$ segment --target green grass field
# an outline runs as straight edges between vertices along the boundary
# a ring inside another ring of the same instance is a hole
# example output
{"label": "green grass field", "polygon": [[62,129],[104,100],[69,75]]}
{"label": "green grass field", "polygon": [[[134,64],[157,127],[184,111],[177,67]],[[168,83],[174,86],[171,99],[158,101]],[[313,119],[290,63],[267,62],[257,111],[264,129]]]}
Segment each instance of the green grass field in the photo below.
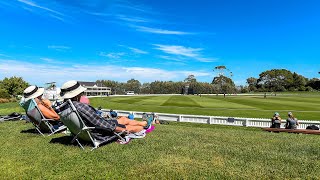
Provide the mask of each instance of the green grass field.
{"label": "green grass field", "polygon": [[[36,133],[32,125],[23,121],[0,123],[0,164],[1,179],[319,179],[318,171],[320,167],[320,136],[314,135],[279,133],[269,133],[256,128],[235,127],[214,125],[171,122],[169,125],[156,125],[156,129],[144,139],[136,139],[126,145],[121,145],[114,143],[103,146],[90,153],[91,146],[87,145],[84,152],[78,146],[69,144],[71,137],[64,134],[58,134],[48,137],[43,137]],[[260,96],[234,96],[225,98],[213,96],[133,96],[94,98],[90,99],[92,106],[98,107],[136,111],[210,115],[254,117],[270,118],[275,110],[284,115],[289,111],[293,111],[299,119],[318,120],[320,116],[319,109],[320,96],[312,94],[300,95],[283,95],[264,99]],[[0,104],[0,114],[7,114],[13,112],[24,112],[16,103]]]}
{"label": "green grass field", "polygon": [[[320,93],[285,94],[285,93],[277,96],[268,96],[265,100],[262,95],[240,96],[228,96],[225,98],[222,96],[181,96],[116,96],[92,98],[90,100],[92,106],[96,107],[100,106],[107,109],[113,109],[133,111],[154,112],[164,113],[187,114],[205,115],[224,116],[234,117],[269,118],[276,112],[279,112],[284,119],[289,111],[293,112],[296,117],[301,120],[320,120]],[[13,112],[19,112],[23,113],[23,109],[19,107],[18,103],[0,103],[0,114],[4,115]]]}
{"label": "green grass field", "polygon": [[320,94],[311,94],[302,95],[298,94],[288,95],[269,96],[265,99],[261,96],[228,96],[224,99],[223,96],[142,96],[128,96],[116,97],[94,98],[90,100],[92,105],[96,107],[101,106],[102,108],[135,111],[156,112],[167,113],[190,114],[222,116],[239,117],[266,118],[271,118],[274,112],[279,112],[284,119],[289,111],[293,112],[298,119],[311,120],[320,120]]}
{"label": "green grass field", "polygon": [[135,139],[125,146],[114,143],[103,146],[91,152],[88,144],[85,151],[81,150],[78,146],[68,144],[72,137],[61,134],[44,137],[35,133],[32,124],[21,121],[0,123],[0,157],[0,165],[1,179],[319,179],[320,158],[320,150],[319,146],[320,136],[314,135],[279,133],[269,133],[256,128],[234,127],[227,126],[181,123],[171,123],[167,125],[157,125],[155,130],[143,139]]}

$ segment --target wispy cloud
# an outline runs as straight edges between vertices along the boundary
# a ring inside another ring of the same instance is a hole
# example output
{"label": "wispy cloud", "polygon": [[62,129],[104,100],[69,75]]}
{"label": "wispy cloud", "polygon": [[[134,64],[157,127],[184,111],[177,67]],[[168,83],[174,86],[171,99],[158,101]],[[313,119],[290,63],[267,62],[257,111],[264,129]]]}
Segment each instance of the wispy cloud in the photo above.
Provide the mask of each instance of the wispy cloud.
{"label": "wispy cloud", "polygon": [[175,45],[168,45],[154,44],[154,46],[157,46],[154,49],[160,50],[164,52],[165,53],[180,56],[191,58],[201,62],[212,62],[217,60],[218,59],[204,58],[201,53],[201,51],[204,49],[200,48],[194,48],[181,46]]}
{"label": "wispy cloud", "polygon": [[71,49],[72,48],[68,46],[58,45],[49,45],[48,47],[49,49],[53,49],[59,51],[66,51]]}
{"label": "wispy cloud", "polygon": [[4,57],[8,58],[11,57],[5,54],[0,54],[0,57]]}
{"label": "wispy cloud", "polygon": [[150,33],[157,34],[175,35],[190,35],[195,34],[190,32],[178,31],[170,30],[154,28],[143,26],[130,26],[134,28],[138,31]]}
{"label": "wispy cloud", "polygon": [[66,64],[66,62],[60,61],[53,59],[45,57],[39,59],[41,60],[51,64]]}
{"label": "wispy cloud", "polygon": [[159,57],[159,58],[163,59],[176,61],[180,62],[184,60],[183,59],[169,56],[161,55],[157,57]]}
{"label": "wispy cloud", "polygon": [[125,21],[132,23],[144,23],[149,22],[151,21],[143,18],[137,17],[132,17],[124,15],[116,15],[116,18],[120,20]]}
{"label": "wispy cloud", "polygon": [[141,49],[130,47],[127,48],[129,49],[133,52],[137,54],[148,54],[148,52],[146,51],[141,50]]}
{"label": "wispy cloud", "polygon": [[114,53],[114,52],[111,53],[101,52],[100,51],[99,55],[105,57],[107,57],[113,59],[118,59],[125,55],[125,53],[121,52]]}
{"label": "wispy cloud", "polygon": [[[45,64],[37,64],[25,62],[21,63],[23,61],[13,60],[6,60],[0,58],[0,72],[1,70],[0,78],[15,76],[23,77],[27,81],[33,84],[43,85],[46,82],[56,81],[58,84],[62,84],[67,81],[72,79],[79,80],[91,81],[95,81],[99,79],[107,79],[125,82],[129,79],[133,78],[138,80],[142,82],[149,82],[157,80],[161,80],[166,81],[170,80],[177,81],[181,81],[190,74],[193,74],[197,77],[206,76],[210,76],[212,72],[192,71],[172,71],[156,68],[134,67],[117,66],[103,65],[85,65],[75,64],[71,66],[63,66],[53,65],[49,66]],[[16,66],[12,66],[13,63]],[[38,76],[41,75],[41,78]]]}
{"label": "wispy cloud", "polygon": [[65,15],[59,12],[43,6],[39,5],[32,1],[28,0],[17,0],[20,2],[26,5],[37,8],[44,10],[48,12],[49,12],[62,16],[63,16]]}

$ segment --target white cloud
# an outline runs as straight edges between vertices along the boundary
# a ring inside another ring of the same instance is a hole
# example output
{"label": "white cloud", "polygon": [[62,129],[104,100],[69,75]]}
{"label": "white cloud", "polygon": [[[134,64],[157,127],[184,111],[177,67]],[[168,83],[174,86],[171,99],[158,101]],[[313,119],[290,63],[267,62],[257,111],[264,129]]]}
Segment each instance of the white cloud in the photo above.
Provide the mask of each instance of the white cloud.
{"label": "white cloud", "polygon": [[44,58],[39,58],[42,60],[48,63],[53,64],[68,64],[66,62],[60,61],[54,59],[43,57]]}
{"label": "white cloud", "polygon": [[[157,49],[162,51],[165,53],[180,56],[191,58],[201,62],[211,62],[216,60],[218,59],[214,59],[206,58],[202,57],[201,53],[200,52],[204,49],[200,48],[194,48],[181,46],[175,45],[168,45],[154,44],[156,50]],[[166,56],[165,57],[166,59]]]}
{"label": "white cloud", "polygon": [[148,52],[142,50],[137,48],[129,47],[127,48],[131,50],[135,53],[138,54],[148,54]]}
{"label": "white cloud", "polygon": [[43,6],[41,6],[32,1],[28,0],[17,0],[20,2],[26,5],[37,8],[53,13],[61,16],[63,16],[65,15],[59,12]]}
{"label": "white cloud", "polygon": [[176,61],[180,62],[184,60],[182,58],[167,56],[162,55],[158,56],[158,57],[163,59]]}
{"label": "white cloud", "polygon": [[0,54],[0,56],[5,57],[11,57],[9,56],[4,54]]}
{"label": "white cloud", "polygon": [[[66,66],[39,64],[30,63],[26,62],[20,63],[23,61],[0,59],[0,79],[2,79],[5,77],[17,76],[21,77],[32,84],[36,84],[40,86],[47,82],[51,82],[54,81],[61,85],[65,82],[73,79],[78,80],[91,81],[95,81],[99,79],[106,79],[124,82],[132,78],[136,79],[142,82],[149,82],[157,80],[167,81],[171,80],[176,81],[180,81],[187,77],[189,74],[193,74],[197,77],[206,76],[210,76],[212,72],[190,71],[175,71],[177,70],[170,71],[156,68],[136,67],[115,66],[107,65],[75,65],[66,67]],[[16,66],[12,66],[13,63]]]}
{"label": "white cloud", "polygon": [[116,15],[116,18],[120,20],[134,23],[145,23],[150,21],[148,20],[143,18],[137,17],[131,17],[124,15]]}
{"label": "white cloud", "polygon": [[151,33],[158,34],[175,35],[190,35],[195,33],[186,32],[182,31],[177,31],[162,29],[148,27],[142,26],[130,26],[136,29],[138,31]]}
{"label": "white cloud", "polygon": [[100,52],[100,54],[98,55],[105,57],[107,57],[113,59],[118,59],[125,55],[126,54],[122,52],[118,53],[112,53]]}
{"label": "white cloud", "polygon": [[49,45],[48,47],[49,49],[53,49],[59,51],[65,51],[71,49],[71,47],[59,45]]}

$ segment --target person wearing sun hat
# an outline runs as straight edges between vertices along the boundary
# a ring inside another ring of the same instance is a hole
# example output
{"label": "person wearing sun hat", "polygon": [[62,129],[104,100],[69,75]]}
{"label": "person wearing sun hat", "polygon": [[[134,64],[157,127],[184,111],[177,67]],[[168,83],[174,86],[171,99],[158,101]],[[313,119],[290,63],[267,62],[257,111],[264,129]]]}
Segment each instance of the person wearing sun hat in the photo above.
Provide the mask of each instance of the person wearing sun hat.
{"label": "person wearing sun hat", "polygon": [[33,85],[26,88],[23,93],[23,101],[26,102],[29,100],[34,99],[36,102],[40,110],[45,118],[49,119],[58,120],[56,121],[60,120],[60,118],[58,114],[53,109],[50,101],[46,99],[43,99],[42,96],[44,92],[44,88],[39,88],[38,86],[34,85]]}
{"label": "person wearing sun hat", "polygon": [[298,120],[296,119],[298,118],[295,118],[292,112],[288,112],[288,119],[286,121],[285,128],[288,129],[297,129],[297,127],[299,124]]}
{"label": "person wearing sun hat", "polygon": [[[107,120],[105,119],[101,116],[97,114],[96,109],[88,104],[82,103],[80,101],[81,97],[86,89],[86,88],[80,85],[78,81],[72,80],[67,82],[62,85],[61,90],[60,96],[65,100],[70,99],[84,121],[90,126],[100,127],[107,128],[113,131],[118,132],[126,131],[135,133],[137,132],[141,132],[147,124],[146,122],[142,122],[133,120],[131,121],[126,118],[120,119],[115,119]],[[101,139],[103,139],[104,135],[103,134],[98,132],[94,132],[93,134],[96,138]]]}
{"label": "person wearing sun hat", "polygon": [[280,128],[281,122],[281,118],[279,113],[277,112],[276,111],[271,119],[271,128]]}

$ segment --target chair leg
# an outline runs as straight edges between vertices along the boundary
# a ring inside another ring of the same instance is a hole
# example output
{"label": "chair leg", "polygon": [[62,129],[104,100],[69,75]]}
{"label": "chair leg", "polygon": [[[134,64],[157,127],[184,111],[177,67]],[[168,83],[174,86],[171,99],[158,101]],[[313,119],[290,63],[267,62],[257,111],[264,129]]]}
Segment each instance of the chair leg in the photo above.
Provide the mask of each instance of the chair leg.
{"label": "chair leg", "polygon": [[78,139],[75,139],[80,147],[84,150],[84,148],[81,143],[80,143]]}
{"label": "chair leg", "polygon": [[40,130],[37,126],[36,129],[41,135],[45,137],[45,136]]}

